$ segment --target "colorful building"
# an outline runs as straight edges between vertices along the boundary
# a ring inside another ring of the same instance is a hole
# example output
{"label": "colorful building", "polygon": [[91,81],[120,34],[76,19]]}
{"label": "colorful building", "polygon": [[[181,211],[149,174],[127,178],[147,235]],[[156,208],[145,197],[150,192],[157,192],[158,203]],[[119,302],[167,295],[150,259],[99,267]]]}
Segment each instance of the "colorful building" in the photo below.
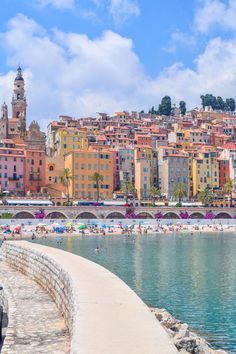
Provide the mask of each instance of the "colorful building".
{"label": "colorful building", "polygon": [[193,178],[193,195],[195,196],[201,191],[207,188],[215,189],[215,190],[219,189],[219,166],[217,156],[217,152],[213,151],[208,151],[206,152],[200,152],[197,157],[193,158],[192,172]]}
{"label": "colorful building", "polygon": [[73,150],[81,150],[88,149],[88,140],[86,131],[72,128],[61,128],[63,129],[58,129],[55,133],[55,137],[54,152],[53,156],[63,158],[67,154]]}
{"label": "colorful building", "polygon": [[40,192],[42,187],[45,187],[45,178],[46,164],[46,160],[45,151],[35,150],[25,150],[25,168],[24,179],[25,193],[31,192],[35,193],[36,192]]}
{"label": "colorful building", "polygon": [[73,150],[65,156],[65,168],[68,168],[72,172],[73,179],[69,185],[69,192],[70,196],[76,199],[83,199],[96,200],[97,196],[97,191],[95,182],[92,180],[92,176],[96,171],[103,176],[103,180],[100,184],[100,199],[112,199],[113,193],[115,189],[115,184],[114,173],[116,162],[116,155],[114,152],[107,149],[97,148],[99,149],[90,148],[90,149],[81,151],[77,150]]}

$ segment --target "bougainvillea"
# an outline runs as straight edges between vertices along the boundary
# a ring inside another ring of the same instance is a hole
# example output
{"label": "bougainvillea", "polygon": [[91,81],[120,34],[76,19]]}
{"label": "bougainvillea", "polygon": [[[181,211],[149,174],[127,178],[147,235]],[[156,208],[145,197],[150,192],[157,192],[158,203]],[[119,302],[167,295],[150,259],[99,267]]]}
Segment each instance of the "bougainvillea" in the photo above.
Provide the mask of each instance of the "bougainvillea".
{"label": "bougainvillea", "polygon": [[164,215],[163,216],[162,212],[159,212],[154,215],[155,219],[163,219]]}
{"label": "bougainvillea", "polygon": [[215,218],[215,214],[211,211],[208,211],[205,216],[205,219],[214,219]]}
{"label": "bougainvillea", "polygon": [[189,215],[187,211],[181,211],[180,214],[180,218],[183,219],[189,219]]}
{"label": "bougainvillea", "polygon": [[43,219],[45,217],[45,213],[43,209],[41,209],[37,212],[35,212],[35,218],[38,219]]}
{"label": "bougainvillea", "polygon": [[128,219],[136,219],[137,217],[137,215],[133,212],[128,212],[125,214],[125,218]]}

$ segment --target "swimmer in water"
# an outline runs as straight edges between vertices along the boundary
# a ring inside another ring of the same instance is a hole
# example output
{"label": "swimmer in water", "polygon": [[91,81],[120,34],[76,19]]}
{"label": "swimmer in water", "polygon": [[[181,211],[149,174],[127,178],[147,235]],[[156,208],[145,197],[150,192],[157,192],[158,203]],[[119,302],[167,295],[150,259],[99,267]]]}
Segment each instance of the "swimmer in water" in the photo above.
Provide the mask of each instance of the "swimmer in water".
{"label": "swimmer in water", "polygon": [[95,250],[95,253],[99,253],[99,250],[100,252],[98,245]]}

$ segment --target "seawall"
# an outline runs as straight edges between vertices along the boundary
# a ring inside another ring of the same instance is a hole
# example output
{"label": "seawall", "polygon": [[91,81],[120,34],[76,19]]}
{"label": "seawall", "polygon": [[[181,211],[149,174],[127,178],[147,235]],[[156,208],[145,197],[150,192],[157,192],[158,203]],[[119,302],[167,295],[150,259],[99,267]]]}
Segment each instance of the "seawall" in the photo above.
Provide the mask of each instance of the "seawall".
{"label": "seawall", "polygon": [[177,350],[164,329],[156,320],[154,315],[142,301],[122,280],[106,269],[81,257],[56,249],[23,241],[9,241],[2,244],[1,251],[3,260],[12,267],[30,277],[43,287],[51,296],[64,317],[70,332],[71,340],[71,354],[175,354]]}

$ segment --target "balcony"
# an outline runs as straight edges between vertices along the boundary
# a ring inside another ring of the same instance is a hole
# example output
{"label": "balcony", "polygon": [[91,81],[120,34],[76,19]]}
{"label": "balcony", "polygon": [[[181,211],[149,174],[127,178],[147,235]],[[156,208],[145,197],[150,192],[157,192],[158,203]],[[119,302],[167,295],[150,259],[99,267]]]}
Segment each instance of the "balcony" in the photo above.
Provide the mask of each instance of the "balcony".
{"label": "balcony", "polygon": [[19,181],[20,180],[20,176],[14,175],[13,176],[9,176],[8,179],[10,181]]}

